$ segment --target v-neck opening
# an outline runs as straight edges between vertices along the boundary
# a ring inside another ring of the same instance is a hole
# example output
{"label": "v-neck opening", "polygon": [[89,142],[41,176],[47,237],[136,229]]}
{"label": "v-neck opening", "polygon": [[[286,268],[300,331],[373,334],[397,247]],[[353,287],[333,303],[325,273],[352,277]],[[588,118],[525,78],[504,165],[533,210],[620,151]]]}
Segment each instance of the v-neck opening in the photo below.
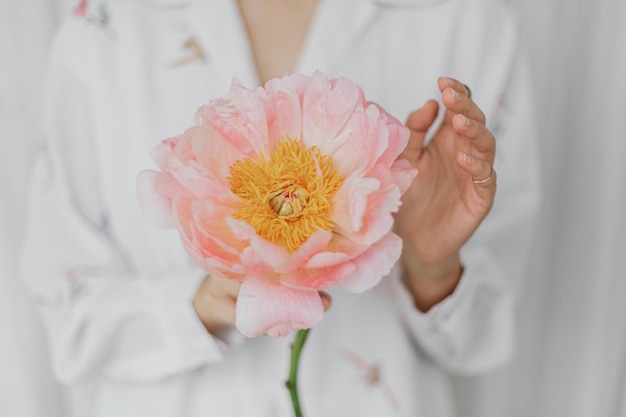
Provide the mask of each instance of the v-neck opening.
{"label": "v-neck opening", "polygon": [[[309,75],[317,69],[330,73],[342,57],[359,38],[372,22],[379,8],[371,1],[357,0],[337,0],[333,1],[319,0],[292,71]],[[261,85],[261,80],[257,70],[250,40],[237,2],[233,0],[196,0],[189,9],[189,17],[196,32],[207,49],[209,56],[225,75],[238,78],[241,83],[251,88]]]}
{"label": "v-neck opening", "polygon": [[[245,12],[240,5],[241,1],[235,1],[239,15],[240,24],[247,36],[246,37],[250,62],[254,63],[254,69],[260,84],[264,83],[262,74],[269,75],[268,81],[273,78],[284,76],[298,71],[302,57],[306,54],[306,50],[312,31],[314,25],[319,16],[319,11],[324,1],[320,0],[316,0],[312,8],[306,16],[299,16],[297,20],[302,20],[301,25],[297,28],[304,28],[304,31],[297,34],[301,41],[297,50],[293,49],[293,45],[284,45],[286,49],[282,49],[279,41],[277,46],[283,50],[290,51],[290,65],[285,65],[286,71],[281,68],[271,65],[267,66],[268,62],[267,55],[259,55],[259,50],[255,49],[260,45],[255,44],[252,34],[261,29],[261,34],[264,29],[257,26],[255,22],[247,22],[246,17],[253,16],[254,10]],[[274,55],[270,55],[270,59],[281,59]],[[268,51],[263,46],[262,50]],[[269,53],[272,54],[277,52],[275,51]],[[273,72],[272,69],[279,69]],[[264,71],[260,70],[264,67]]]}

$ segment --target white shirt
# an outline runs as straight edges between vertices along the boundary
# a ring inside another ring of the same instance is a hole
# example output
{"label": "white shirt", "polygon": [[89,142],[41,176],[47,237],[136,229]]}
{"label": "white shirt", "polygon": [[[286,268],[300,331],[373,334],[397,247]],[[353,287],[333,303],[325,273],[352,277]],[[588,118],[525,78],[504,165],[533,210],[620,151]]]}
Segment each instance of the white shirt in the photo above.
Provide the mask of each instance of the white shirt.
{"label": "white shirt", "polygon": [[[26,280],[39,303],[52,341],[54,372],[75,390],[77,417],[291,416],[286,380],[291,337],[246,339],[236,334],[226,344],[206,332],[190,304],[204,273],[189,260],[175,232],[152,229],[140,216],[134,186],[138,171],[154,167],[148,152],[159,140],[179,134],[190,125],[195,108],[226,92],[234,76],[250,88],[259,84],[235,1],[163,1],[115,0],[92,3],[85,13],[69,17],[56,38],[47,79],[45,133],[50,142],[38,167],[31,197],[29,232],[22,262]],[[374,290],[358,295],[332,290],[333,306],[306,342],[300,373],[302,399],[307,417],[342,415],[377,416],[455,416],[454,405],[446,373],[485,373],[509,359],[514,347],[514,289],[529,241],[529,221],[538,201],[535,143],[532,128],[532,110],[513,20],[500,4],[490,0],[448,1],[431,5],[418,1],[344,1],[320,1],[296,71],[309,74],[318,68],[332,76],[345,75],[362,86],[368,99],[375,101],[401,120],[430,98],[439,98],[435,77],[448,74],[470,85],[497,138],[498,193],[493,210],[461,254],[465,270],[455,293],[424,314],[415,309],[395,270]],[[184,46],[191,39],[201,47],[203,59]]]}

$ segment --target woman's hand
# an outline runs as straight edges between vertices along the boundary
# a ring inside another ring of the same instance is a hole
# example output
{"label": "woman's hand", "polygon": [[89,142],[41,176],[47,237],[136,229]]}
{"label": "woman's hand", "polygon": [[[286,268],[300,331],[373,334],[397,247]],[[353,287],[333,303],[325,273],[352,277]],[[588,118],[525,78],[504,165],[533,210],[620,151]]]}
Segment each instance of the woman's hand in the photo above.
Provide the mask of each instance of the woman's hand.
{"label": "woman's hand", "polygon": [[419,170],[419,174],[403,197],[403,204],[396,216],[396,231],[403,239],[404,243],[401,261],[405,272],[404,279],[414,296],[416,306],[422,311],[426,311],[454,291],[462,272],[459,250],[475,231],[492,207],[496,189],[496,176],[492,166],[495,155],[495,139],[486,127],[484,114],[471,99],[469,89],[457,80],[439,77],[438,84],[446,111],[441,125],[428,144],[424,145],[426,134],[433,124],[439,111],[439,104],[431,99],[420,109],[409,115],[406,125],[411,129],[411,136],[408,146],[400,157],[408,160]]}
{"label": "woman's hand", "polygon": [[[192,303],[196,313],[208,331],[214,335],[219,337],[226,329],[234,327],[236,323],[236,307],[237,299],[241,283],[237,281],[213,276],[207,275],[197,291]],[[331,303],[331,298],[326,292],[320,292],[320,296],[325,310],[329,310]]]}
{"label": "woman's hand", "polygon": [[208,331],[215,335],[219,335],[221,331],[229,327],[235,326],[235,321],[236,303],[241,283],[237,281],[207,275],[197,291],[193,301],[193,306],[198,316]]}

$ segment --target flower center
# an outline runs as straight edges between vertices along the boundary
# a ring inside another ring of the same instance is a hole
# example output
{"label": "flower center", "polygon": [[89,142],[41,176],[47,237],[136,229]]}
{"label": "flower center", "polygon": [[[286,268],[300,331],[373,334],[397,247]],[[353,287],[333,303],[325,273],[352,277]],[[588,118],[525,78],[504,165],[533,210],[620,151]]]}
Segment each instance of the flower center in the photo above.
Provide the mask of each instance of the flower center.
{"label": "flower center", "polygon": [[242,199],[242,205],[232,216],[250,224],[260,236],[291,251],[295,251],[307,239],[318,230],[333,230],[333,223],[330,218],[333,197],[343,183],[344,178],[336,174],[331,157],[322,155],[317,147],[306,147],[299,140],[288,138],[281,141],[267,159],[264,155],[259,155],[255,161],[248,158],[235,162],[230,168],[229,180],[232,192]]}
{"label": "flower center", "polygon": [[306,206],[308,202],[309,194],[307,190],[297,185],[292,185],[284,189],[270,192],[268,196],[269,204],[272,209],[277,216],[287,219],[292,219],[300,217],[303,213],[303,210]]}

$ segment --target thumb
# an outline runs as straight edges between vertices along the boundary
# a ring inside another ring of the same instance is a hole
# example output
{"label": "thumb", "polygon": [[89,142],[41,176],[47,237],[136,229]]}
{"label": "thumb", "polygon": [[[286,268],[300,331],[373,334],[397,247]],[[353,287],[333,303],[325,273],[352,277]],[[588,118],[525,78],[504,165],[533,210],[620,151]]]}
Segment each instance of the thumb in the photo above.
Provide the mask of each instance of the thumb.
{"label": "thumb", "polygon": [[439,105],[437,101],[433,100],[429,100],[419,109],[411,113],[407,118],[406,125],[411,131],[411,136],[407,147],[403,153],[405,157],[418,156],[421,154],[427,132],[435,121],[439,111]]}
{"label": "thumb", "polygon": [[319,292],[324,308],[324,310],[327,311],[331,306],[332,300],[331,296],[327,293],[323,291],[321,291]]}

